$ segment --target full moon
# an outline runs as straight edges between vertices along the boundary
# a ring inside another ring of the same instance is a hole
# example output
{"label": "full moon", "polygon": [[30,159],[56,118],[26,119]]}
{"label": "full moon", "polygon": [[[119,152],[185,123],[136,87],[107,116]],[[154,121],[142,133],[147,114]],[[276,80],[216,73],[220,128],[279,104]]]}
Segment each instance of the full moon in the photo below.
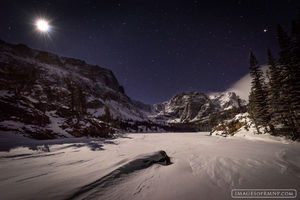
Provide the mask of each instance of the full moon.
{"label": "full moon", "polygon": [[47,21],[43,19],[38,19],[36,22],[36,26],[39,31],[44,32],[48,32],[50,27],[48,21]]}

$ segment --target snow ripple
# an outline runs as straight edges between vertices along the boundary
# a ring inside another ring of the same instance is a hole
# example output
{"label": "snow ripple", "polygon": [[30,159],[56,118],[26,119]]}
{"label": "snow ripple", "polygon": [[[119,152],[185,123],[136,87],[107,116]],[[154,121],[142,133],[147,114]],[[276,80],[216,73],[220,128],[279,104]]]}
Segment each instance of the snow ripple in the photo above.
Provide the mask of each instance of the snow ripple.
{"label": "snow ripple", "polygon": [[[172,164],[166,159],[170,159],[164,151],[159,151],[145,156],[139,157],[118,168],[110,173],[91,183],[82,187],[70,197],[66,200],[77,199],[92,199],[96,196],[98,197],[104,194],[106,188],[113,185],[116,185],[130,175],[140,170],[145,169],[151,166],[156,163],[163,165],[167,165]],[[135,194],[139,193],[144,187],[143,182],[137,187],[137,191]]]}

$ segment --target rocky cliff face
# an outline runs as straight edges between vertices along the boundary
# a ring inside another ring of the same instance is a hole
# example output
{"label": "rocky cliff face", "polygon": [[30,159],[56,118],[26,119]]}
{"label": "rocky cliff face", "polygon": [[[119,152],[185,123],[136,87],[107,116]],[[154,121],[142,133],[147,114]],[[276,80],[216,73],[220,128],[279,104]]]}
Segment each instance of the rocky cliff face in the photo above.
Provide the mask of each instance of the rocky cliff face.
{"label": "rocky cliff face", "polygon": [[122,86],[120,86],[114,75],[110,70],[88,64],[80,60],[58,56],[54,54],[46,52],[31,49],[24,45],[13,45],[0,41],[0,106],[1,110],[0,123],[0,129],[5,130],[11,130],[24,133],[25,132],[36,138],[52,138],[58,136],[64,137],[86,135],[95,135],[104,136],[115,131],[112,123],[118,124],[125,121],[148,121],[147,115],[126,95]]}
{"label": "rocky cliff face", "polygon": [[59,56],[51,53],[35,50],[21,44],[15,46],[0,40],[0,107],[1,111],[0,122],[0,131],[7,131],[18,132],[34,138],[45,139],[60,137],[67,137],[87,135],[105,137],[119,131],[136,132],[185,130],[178,126],[172,128],[169,124],[193,123],[208,118],[211,114],[239,106],[242,102],[235,94],[231,92],[208,95],[196,92],[185,93],[174,96],[171,100],[160,104],[147,105],[129,98],[126,94],[123,87],[119,84],[112,71],[98,66],[88,64],[81,60]]}
{"label": "rocky cliff face", "polygon": [[214,111],[215,107],[205,94],[196,92],[190,93],[185,93],[174,96],[171,100],[163,103],[154,105],[154,110],[158,113],[154,118],[158,120],[167,120],[167,122],[177,123],[180,122],[190,122],[204,117],[208,115]]}
{"label": "rocky cliff face", "polygon": [[188,123],[200,121],[205,119],[214,113],[220,112],[244,105],[246,102],[240,99],[235,93],[231,92],[218,93],[207,95],[203,93],[195,92],[191,92],[189,93],[183,93],[175,96],[170,100],[166,102],[159,104],[153,105],[153,114],[149,116],[151,119],[156,120],[161,122],[176,123]]}
{"label": "rocky cliff face", "polygon": [[225,92],[209,94],[208,97],[211,99],[212,103],[218,107],[218,110],[222,111],[231,109],[235,107],[237,107],[236,108],[247,104],[245,100],[241,99],[235,92],[233,92],[227,91],[229,92]]}

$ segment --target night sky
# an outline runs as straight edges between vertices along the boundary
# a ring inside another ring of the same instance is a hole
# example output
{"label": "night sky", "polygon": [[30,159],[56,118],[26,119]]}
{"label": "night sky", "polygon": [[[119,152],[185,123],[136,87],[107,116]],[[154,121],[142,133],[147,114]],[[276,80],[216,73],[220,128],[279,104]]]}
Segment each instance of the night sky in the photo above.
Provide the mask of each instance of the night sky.
{"label": "night sky", "polygon": [[[198,91],[202,92],[223,91],[248,72],[248,59],[250,49],[254,52],[261,64],[266,63],[266,48],[270,47],[275,55],[278,51],[276,33],[277,23],[282,24],[284,28],[289,29],[290,21],[297,17],[297,10],[300,6],[300,1],[290,1],[286,0],[278,1],[251,0],[247,1],[215,1],[211,0],[203,1],[161,1],[130,0],[126,1],[92,1],[65,1],[61,0],[53,1],[12,1],[2,0],[0,10],[0,38],[10,43],[22,43],[34,48],[49,51],[60,55],[82,59],[88,63],[95,64],[112,70],[128,95],[134,99],[147,103],[158,103],[169,99],[175,94],[186,91]],[[35,20],[40,17],[48,19],[52,28],[48,35],[42,35],[36,31],[34,26]]]}

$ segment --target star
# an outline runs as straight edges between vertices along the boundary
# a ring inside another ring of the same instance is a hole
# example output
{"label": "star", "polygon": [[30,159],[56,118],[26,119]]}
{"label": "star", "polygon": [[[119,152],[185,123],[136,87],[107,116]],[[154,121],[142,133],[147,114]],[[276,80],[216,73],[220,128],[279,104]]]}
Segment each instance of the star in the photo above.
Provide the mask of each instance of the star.
{"label": "star", "polygon": [[263,31],[264,31],[265,33],[269,30],[265,28]]}

